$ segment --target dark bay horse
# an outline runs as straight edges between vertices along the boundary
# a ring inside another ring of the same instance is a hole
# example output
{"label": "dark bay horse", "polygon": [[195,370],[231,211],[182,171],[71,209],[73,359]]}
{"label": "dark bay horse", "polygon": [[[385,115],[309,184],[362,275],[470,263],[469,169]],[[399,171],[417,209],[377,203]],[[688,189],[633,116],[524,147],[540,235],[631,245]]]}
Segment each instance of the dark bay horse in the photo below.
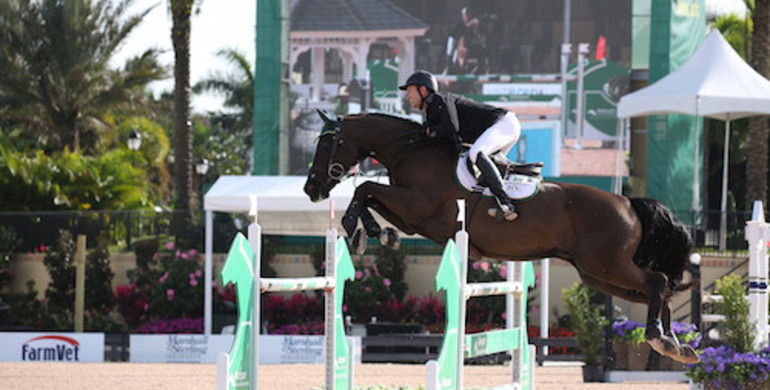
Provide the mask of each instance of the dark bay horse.
{"label": "dark bay horse", "polygon": [[381,114],[352,115],[339,120],[332,120],[320,113],[325,121],[304,190],[313,202],[328,198],[331,189],[344,178],[351,167],[368,156],[374,157],[387,168],[391,185],[365,182],[358,186],[341,223],[355,246],[365,241],[358,226],[360,220],[368,237],[381,237],[384,243],[396,246],[397,235],[391,230],[381,229],[368,209],[373,210],[406,234],[418,234],[444,245],[460,227],[456,219],[458,211],[456,199],[465,198],[467,205],[466,228],[470,236],[470,256],[475,259],[483,256],[500,260],[522,260],[556,257],[569,261],[577,270],[584,283],[593,289],[631,301],[648,304],[646,339],[655,350],[680,362],[693,363],[700,359],[689,345],[680,345],[671,331],[669,301],[673,294],[689,287],[681,282],[693,243],[685,228],[664,205],[652,199],[631,199],[579,184],[544,182],[537,195],[527,201],[517,202],[518,219],[512,222],[498,221],[487,215],[487,208],[492,206],[493,199],[462,190],[453,177],[458,154],[455,146],[425,137],[419,124],[405,119]]}

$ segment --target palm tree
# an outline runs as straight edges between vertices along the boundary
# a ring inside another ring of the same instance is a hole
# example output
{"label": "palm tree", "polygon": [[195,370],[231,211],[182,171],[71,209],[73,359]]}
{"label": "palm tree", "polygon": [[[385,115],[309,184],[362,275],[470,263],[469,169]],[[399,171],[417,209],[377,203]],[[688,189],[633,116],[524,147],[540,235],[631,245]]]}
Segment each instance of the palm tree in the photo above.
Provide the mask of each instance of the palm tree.
{"label": "palm tree", "polygon": [[127,61],[123,69],[110,69],[109,62],[121,44],[151,9],[126,17],[126,12],[134,0],[123,0],[116,3],[110,0],[44,0],[7,0],[0,3],[0,118],[3,124],[20,127],[51,148],[62,148],[67,145],[77,152],[82,147],[91,152],[96,137],[90,137],[90,142],[84,143],[84,133],[97,134],[110,126],[104,119],[106,114],[118,111],[130,111],[148,103],[143,89],[147,84],[165,77],[165,71],[157,60],[158,50],[152,49]]}
{"label": "palm tree", "polygon": [[[206,91],[213,92],[223,95],[225,99],[223,106],[235,110],[235,113],[217,113],[213,114],[216,120],[224,125],[225,129],[242,141],[245,146],[244,152],[249,153],[252,142],[252,128],[254,108],[254,96],[253,92],[254,76],[251,65],[244,54],[235,49],[221,49],[216,55],[226,60],[235,67],[235,72],[226,74],[216,73],[194,84],[193,91],[198,94]],[[241,157],[248,159],[248,154]]]}
{"label": "palm tree", "polygon": [[[748,145],[747,158],[747,172],[746,207],[752,207],[753,201],[760,200],[767,205],[768,161],[768,116],[749,118],[748,137],[753,141]],[[753,31],[751,39],[751,65],[761,74],[766,77],[770,77],[770,0],[744,0],[753,16]]]}
{"label": "palm tree", "polygon": [[191,16],[195,0],[169,0],[172,16],[172,28],[171,37],[175,55],[174,72],[175,85],[174,90],[174,184],[175,200],[174,207],[175,211],[172,223],[172,228],[177,236],[184,231],[186,227],[191,225],[192,219],[191,213],[192,191],[192,146],[190,112],[190,50]]}

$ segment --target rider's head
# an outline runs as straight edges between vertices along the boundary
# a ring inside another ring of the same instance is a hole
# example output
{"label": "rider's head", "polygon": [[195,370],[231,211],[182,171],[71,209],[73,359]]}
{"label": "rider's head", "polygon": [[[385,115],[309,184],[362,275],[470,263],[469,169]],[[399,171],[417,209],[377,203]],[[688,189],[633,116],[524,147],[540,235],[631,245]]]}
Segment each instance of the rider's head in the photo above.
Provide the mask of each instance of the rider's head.
{"label": "rider's head", "polygon": [[401,90],[407,90],[407,99],[414,108],[422,109],[426,98],[431,94],[438,90],[438,83],[434,75],[430,72],[419,70],[410,75],[404,84],[398,87]]}

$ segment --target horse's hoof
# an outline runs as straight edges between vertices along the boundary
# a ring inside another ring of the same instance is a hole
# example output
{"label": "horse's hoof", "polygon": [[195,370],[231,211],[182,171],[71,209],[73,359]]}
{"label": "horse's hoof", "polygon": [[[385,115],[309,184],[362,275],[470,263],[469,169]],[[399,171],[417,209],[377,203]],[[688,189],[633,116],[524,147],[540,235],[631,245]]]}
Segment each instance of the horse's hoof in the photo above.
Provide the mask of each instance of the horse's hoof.
{"label": "horse's hoof", "polygon": [[699,363],[700,359],[692,347],[688,345],[678,346],[669,338],[665,337],[661,337],[646,340],[654,350],[664,356],[666,356],[676,361],[686,364]]}
{"label": "horse's hoof", "polygon": [[400,238],[396,230],[387,226],[380,234],[380,241],[382,245],[387,247],[393,250],[398,250],[400,246]]}
{"label": "horse's hoof", "polygon": [[680,359],[674,359],[682,363],[689,364],[695,364],[700,362],[700,358],[695,351],[692,346],[686,344],[679,347],[679,355]]}
{"label": "horse's hoof", "polygon": [[361,228],[357,228],[353,234],[351,241],[356,254],[361,255],[365,252],[367,244],[366,242],[366,238]]}

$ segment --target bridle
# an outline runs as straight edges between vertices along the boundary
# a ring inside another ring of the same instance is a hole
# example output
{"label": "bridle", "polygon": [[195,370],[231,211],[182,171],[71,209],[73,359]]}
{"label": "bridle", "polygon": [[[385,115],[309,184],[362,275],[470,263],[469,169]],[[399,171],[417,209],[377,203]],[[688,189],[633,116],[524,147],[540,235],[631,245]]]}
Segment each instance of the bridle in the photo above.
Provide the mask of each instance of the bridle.
{"label": "bridle", "polygon": [[332,135],[332,145],[327,166],[327,173],[328,177],[339,182],[350,176],[351,176],[341,163],[333,161],[334,157],[339,146],[344,143],[344,139],[342,136],[342,120],[333,120],[325,124],[319,137],[320,138],[327,135]]}

